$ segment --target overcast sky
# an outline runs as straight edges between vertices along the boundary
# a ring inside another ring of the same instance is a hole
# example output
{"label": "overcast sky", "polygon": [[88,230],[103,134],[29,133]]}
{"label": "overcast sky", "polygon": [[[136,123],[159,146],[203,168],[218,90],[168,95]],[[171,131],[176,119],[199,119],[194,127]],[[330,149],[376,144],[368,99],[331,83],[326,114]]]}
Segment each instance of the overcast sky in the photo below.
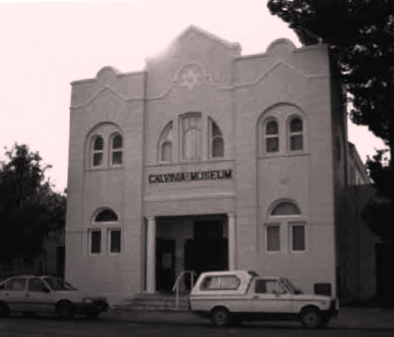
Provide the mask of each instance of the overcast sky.
{"label": "overcast sky", "polygon": [[[53,165],[49,175],[57,190],[62,191],[67,186],[69,111],[71,90],[70,81],[93,78],[102,67],[110,65],[122,72],[142,70],[145,64],[144,59],[159,52],[188,26],[193,24],[229,41],[241,43],[243,55],[263,53],[274,39],[285,37],[291,40],[299,47],[298,37],[278,18],[271,16],[264,0],[187,0],[87,1],[0,1],[0,111],[1,115],[0,132],[0,160],[4,153],[4,146],[11,147],[14,142],[27,144],[32,151],[39,151],[45,163]],[[375,153],[374,148],[383,148],[384,144],[364,127],[355,126],[349,123],[349,140],[355,144],[363,161]]]}

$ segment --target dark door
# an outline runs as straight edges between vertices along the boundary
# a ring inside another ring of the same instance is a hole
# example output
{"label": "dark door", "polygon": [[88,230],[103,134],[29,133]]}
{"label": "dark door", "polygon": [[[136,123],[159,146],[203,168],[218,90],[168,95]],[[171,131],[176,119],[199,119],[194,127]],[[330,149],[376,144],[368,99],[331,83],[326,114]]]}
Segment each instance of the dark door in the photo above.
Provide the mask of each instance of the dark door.
{"label": "dark door", "polygon": [[172,239],[157,239],[156,256],[156,286],[157,290],[163,292],[167,292],[171,291],[174,285],[175,281],[175,245],[176,241]]}
{"label": "dark door", "polygon": [[201,222],[203,221],[199,222],[195,222],[193,228],[193,236],[194,240],[218,240],[223,239],[223,222],[221,221],[207,221]]}

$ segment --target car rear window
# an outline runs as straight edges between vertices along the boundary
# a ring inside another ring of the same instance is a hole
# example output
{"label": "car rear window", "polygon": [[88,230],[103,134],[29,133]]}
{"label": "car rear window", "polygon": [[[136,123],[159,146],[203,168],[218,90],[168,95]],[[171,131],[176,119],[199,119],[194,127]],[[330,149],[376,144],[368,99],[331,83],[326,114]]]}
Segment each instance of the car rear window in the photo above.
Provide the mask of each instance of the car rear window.
{"label": "car rear window", "polygon": [[203,280],[201,284],[201,290],[237,290],[240,284],[240,280],[237,276],[233,275],[227,275],[223,276],[206,276]]}

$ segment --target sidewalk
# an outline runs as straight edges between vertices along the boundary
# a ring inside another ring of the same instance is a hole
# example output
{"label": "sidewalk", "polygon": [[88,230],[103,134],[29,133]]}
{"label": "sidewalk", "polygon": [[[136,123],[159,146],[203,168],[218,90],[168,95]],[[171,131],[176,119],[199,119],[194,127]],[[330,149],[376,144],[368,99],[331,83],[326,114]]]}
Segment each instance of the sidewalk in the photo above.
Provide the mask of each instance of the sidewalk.
{"label": "sidewalk", "polygon": [[[340,310],[338,318],[334,319],[329,323],[328,328],[345,329],[375,329],[394,330],[394,309],[377,309],[345,307]],[[204,325],[210,325],[209,319],[204,319],[190,312],[158,311],[111,311],[103,313],[101,317],[105,320],[128,321],[132,323],[153,324],[161,324]],[[257,322],[245,323],[245,325],[282,326],[291,326],[300,327],[299,322],[270,322]]]}

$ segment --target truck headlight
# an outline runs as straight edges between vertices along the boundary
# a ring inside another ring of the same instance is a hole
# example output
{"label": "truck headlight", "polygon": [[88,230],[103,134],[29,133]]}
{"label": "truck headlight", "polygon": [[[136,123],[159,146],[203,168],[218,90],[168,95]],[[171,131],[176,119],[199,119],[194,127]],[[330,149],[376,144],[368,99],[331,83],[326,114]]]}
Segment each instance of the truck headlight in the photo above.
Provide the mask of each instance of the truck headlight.
{"label": "truck headlight", "polygon": [[83,301],[83,303],[88,304],[93,303],[93,299],[89,298],[84,298]]}

